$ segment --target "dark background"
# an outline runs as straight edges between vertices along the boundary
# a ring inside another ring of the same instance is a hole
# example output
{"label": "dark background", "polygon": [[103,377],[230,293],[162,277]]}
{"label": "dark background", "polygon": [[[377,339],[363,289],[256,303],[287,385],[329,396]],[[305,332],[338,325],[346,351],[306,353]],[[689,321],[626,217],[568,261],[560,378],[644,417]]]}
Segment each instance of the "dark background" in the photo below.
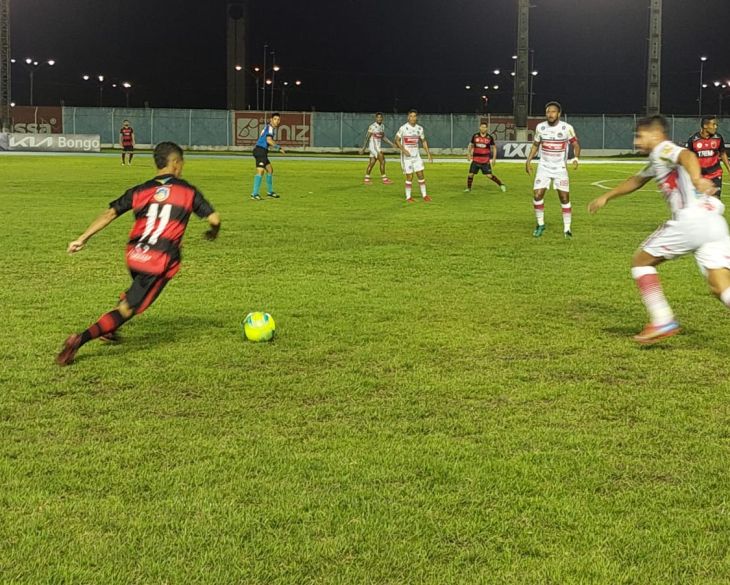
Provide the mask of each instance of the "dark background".
{"label": "dark background", "polygon": [[[289,109],[316,109],[322,111],[403,111],[414,106],[425,112],[481,112],[481,95],[488,92],[490,112],[511,112],[512,79],[509,75],[515,48],[517,0],[400,0],[363,2],[352,0],[329,1],[253,0],[249,12],[249,68],[261,64],[264,43],[269,42],[281,67],[279,81],[302,79],[302,87],[286,92]],[[35,72],[35,105],[98,105],[98,86],[81,80],[81,74],[105,74],[104,105],[124,106],[126,96],[110,82],[129,80],[134,86],[130,96],[131,106],[226,108],[225,0],[199,0],[11,0],[11,33],[13,58],[56,59],[57,66]],[[636,113],[644,110],[649,0],[535,0],[531,16],[531,46],[538,75],[534,81],[535,111],[548,99],[559,99],[569,113]],[[704,111],[717,112],[722,96],[728,92],[722,108],[730,111],[730,90],[718,91],[711,81],[730,80],[730,0],[664,0],[664,30],[662,108],[665,113],[696,114],[699,89],[699,56],[706,53]],[[18,64],[13,66],[13,101],[28,104],[28,73]],[[466,83],[479,88],[499,82],[501,90],[464,90]],[[255,106],[254,79],[251,75],[249,104]],[[504,71],[500,79],[491,73],[496,67]],[[280,107],[281,96],[277,91],[275,106]]]}

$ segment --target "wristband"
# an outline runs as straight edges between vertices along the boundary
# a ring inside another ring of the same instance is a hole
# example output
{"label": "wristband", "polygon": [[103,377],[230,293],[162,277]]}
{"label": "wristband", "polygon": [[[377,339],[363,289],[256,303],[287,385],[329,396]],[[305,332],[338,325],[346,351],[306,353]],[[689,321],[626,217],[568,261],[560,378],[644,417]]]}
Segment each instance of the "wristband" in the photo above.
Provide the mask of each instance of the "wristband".
{"label": "wristband", "polygon": [[579,162],[579,158],[577,157],[573,157],[569,162],[573,163],[577,163]]}

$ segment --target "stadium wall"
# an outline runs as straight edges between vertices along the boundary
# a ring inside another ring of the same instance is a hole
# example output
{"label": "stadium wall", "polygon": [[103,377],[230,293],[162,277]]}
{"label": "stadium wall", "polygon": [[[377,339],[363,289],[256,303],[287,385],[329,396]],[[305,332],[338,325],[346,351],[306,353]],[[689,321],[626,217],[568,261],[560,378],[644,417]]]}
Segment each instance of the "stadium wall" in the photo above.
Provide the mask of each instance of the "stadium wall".
{"label": "stadium wall", "polygon": [[[220,150],[250,150],[251,136],[256,134],[264,118],[264,112],[213,110],[83,108],[63,107],[63,125],[60,131],[71,134],[99,134],[105,147],[116,146],[122,121],[128,118],[135,131],[138,146],[150,145],[165,140],[174,141],[189,148]],[[333,112],[290,112],[285,118],[285,132],[289,146],[299,150],[318,152],[353,152],[362,146],[366,129],[372,121],[372,114]],[[511,117],[505,115],[449,114],[421,114],[418,122],[424,126],[431,147],[441,153],[462,153],[481,120],[486,120],[498,141],[515,141],[514,125]],[[564,116],[575,128],[584,149],[591,154],[617,154],[633,152],[632,141],[636,115],[618,116],[597,115],[593,116]],[[670,116],[672,140],[682,142],[699,128],[698,118]],[[386,131],[391,138],[405,121],[405,114],[385,114]],[[531,130],[543,118],[531,118],[529,123]],[[726,121],[720,124],[730,131]]]}

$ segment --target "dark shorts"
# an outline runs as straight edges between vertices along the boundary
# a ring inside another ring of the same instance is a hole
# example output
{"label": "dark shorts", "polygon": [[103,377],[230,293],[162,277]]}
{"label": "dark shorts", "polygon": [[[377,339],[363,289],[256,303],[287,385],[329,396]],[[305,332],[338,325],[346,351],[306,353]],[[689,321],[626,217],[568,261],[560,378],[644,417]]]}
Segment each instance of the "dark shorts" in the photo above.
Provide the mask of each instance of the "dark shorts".
{"label": "dark shorts", "polygon": [[268,150],[262,147],[256,146],[253,150],[253,155],[255,159],[257,169],[258,168],[264,168],[270,164],[268,156]]}
{"label": "dark shorts", "polygon": [[134,151],[134,146],[132,145],[123,145],[122,149],[124,150],[122,151],[129,152]]}
{"label": "dark shorts", "polygon": [[155,301],[166,285],[178,271],[179,267],[179,262],[177,262],[169,268],[166,273],[159,275],[130,271],[133,280],[131,286],[124,294],[124,298],[129,306],[138,315],[142,313]]}
{"label": "dark shorts", "polygon": [[722,176],[714,178],[715,179],[710,179],[713,183],[718,189],[718,190],[715,194],[715,196],[719,198],[721,197],[722,185]]}
{"label": "dark shorts", "polygon": [[472,162],[470,166],[469,174],[479,174],[480,170],[484,175],[488,175],[492,174],[491,163],[482,163]]}

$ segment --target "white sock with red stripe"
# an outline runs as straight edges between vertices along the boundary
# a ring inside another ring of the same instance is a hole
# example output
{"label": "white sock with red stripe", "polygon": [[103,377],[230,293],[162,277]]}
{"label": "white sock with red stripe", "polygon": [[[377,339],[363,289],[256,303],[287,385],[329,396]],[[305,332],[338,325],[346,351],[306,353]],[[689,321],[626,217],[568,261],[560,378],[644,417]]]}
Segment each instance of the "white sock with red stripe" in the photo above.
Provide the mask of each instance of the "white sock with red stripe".
{"label": "white sock with red stripe", "polygon": [[540,200],[533,200],[533,202],[537,223],[539,225],[544,225],[544,199]]}
{"label": "white sock with red stripe", "polygon": [[562,212],[564,227],[564,232],[571,231],[572,213],[572,204],[569,202],[565,204],[561,204]]}
{"label": "white sock with red stripe", "polygon": [[426,183],[425,179],[419,179],[418,182],[420,190],[422,197],[426,197],[427,196]]}
{"label": "white sock with red stripe", "polygon": [[412,186],[412,181],[405,180],[405,195],[406,199],[410,199],[411,198]]}
{"label": "white sock with red stripe", "polygon": [[648,266],[632,268],[631,273],[638,286],[643,302],[649,314],[650,318],[651,324],[655,326],[660,326],[674,321],[674,315],[664,295],[663,291],[656,268]]}
{"label": "white sock with red stripe", "polygon": [[726,306],[730,308],[730,288],[727,288],[726,290],[721,293],[720,297],[722,301]]}

